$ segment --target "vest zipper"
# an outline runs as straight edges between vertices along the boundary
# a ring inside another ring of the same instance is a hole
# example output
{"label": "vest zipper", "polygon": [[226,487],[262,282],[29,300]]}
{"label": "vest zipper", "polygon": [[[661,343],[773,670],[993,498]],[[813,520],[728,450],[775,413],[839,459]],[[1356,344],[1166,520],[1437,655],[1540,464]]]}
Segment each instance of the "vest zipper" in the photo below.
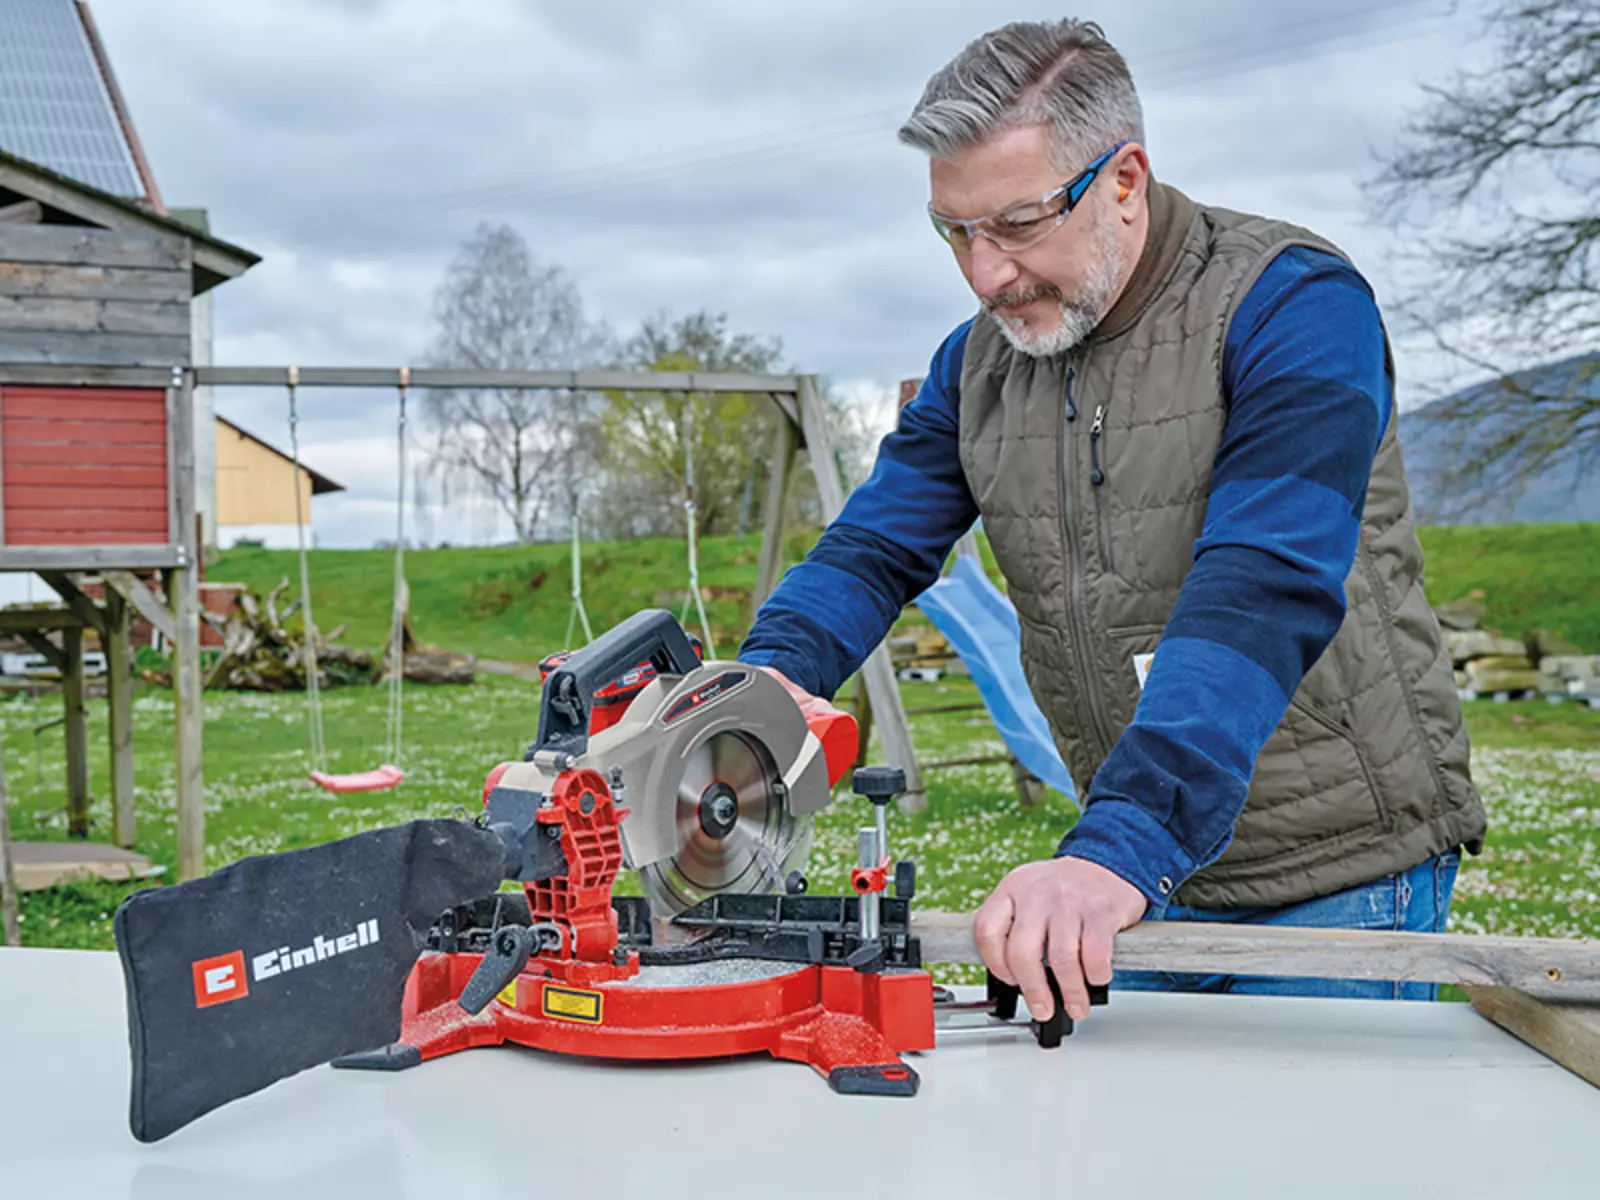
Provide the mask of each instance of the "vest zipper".
{"label": "vest zipper", "polygon": [[1096,526],[1102,562],[1107,571],[1114,572],[1115,567],[1112,544],[1108,526],[1107,503],[1100,489],[1107,479],[1107,475],[1100,465],[1099,444],[1104,432],[1105,406],[1101,405],[1096,407],[1090,430],[1091,484],[1095,490]]}
{"label": "vest zipper", "polygon": [[[1068,369],[1061,439],[1061,501],[1064,533],[1068,555],[1068,631],[1083,679],[1084,698],[1102,758],[1110,753],[1112,740],[1104,714],[1098,678],[1095,672],[1084,610],[1085,606],[1081,548],[1077,537],[1078,523],[1075,483],[1075,450],[1068,426],[1076,419],[1076,406],[1072,393],[1076,369]],[[1096,422],[1103,421],[1103,406],[1097,411]]]}
{"label": "vest zipper", "polygon": [[1091,486],[1099,487],[1104,481],[1104,474],[1099,464],[1098,451],[1098,443],[1103,431],[1105,410],[1104,405],[1096,406],[1089,434],[1092,471],[1091,476]]}

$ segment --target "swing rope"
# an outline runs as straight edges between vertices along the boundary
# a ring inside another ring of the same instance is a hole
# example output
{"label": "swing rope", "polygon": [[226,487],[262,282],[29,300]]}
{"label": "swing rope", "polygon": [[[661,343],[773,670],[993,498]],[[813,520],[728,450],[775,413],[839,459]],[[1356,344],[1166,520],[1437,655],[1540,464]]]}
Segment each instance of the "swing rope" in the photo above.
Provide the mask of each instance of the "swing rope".
{"label": "swing rope", "polygon": [[298,434],[297,394],[299,372],[297,366],[289,366],[288,371],[288,413],[295,505],[302,616],[304,631],[302,662],[305,670],[310,732],[310,762],[313,773],[326,771],[326,752],[316,652],[316,629],[313,618],[301,481],[303,470],[299,455]]}
{"label": "swing rope", "polygon": [[572,580],[571,598],[573,602],[563,646],[571,648],[575,626],[581,622],[586,644],[594,640],[588,616],[582,599],[581,566],[581,543],[580,522],[577,510],[575,491],[569,491],[569,503],[571,514],[571,558]]}
{"label": "swing rope", "polygon": [[[699,582],[694,469],[693,465],[694,401],[692,395],[685,406],[685,494],[684,505],[687,528],[687,553],[690,597],[697,611],[703,637],[704,656],[706,661],[715,660],[716,654]],[[686,623],[690,600],[686,598],[679,624]]]}
{"label": "swing rope", "polygon": [[394,594],[389,651],[388,705],[385,762],[402,768],[402,734],[403,712],[402,695],[405,647],[405,620],[409,605],[408,587],[404,571],[406,477],[407,466],[406,443],[406,409],[410,375],[410,367],[401,367],[398,400],[398,482],[397,519],[394,564]]}
{"label": "swing rope", "polygon": [[302,653],[309,710],[311,779],[324,789],[337,793],[387,789],[399,784],[405,775],[398,765],[402,751],[401,687],[404,671],[404,614],[409,603],[404,574],[404,535],[406,394],[409,381],[409,368],[401,368],[399,403],[399,458],[400,470],[395,567],[395,592],[389,660],[393,665],[389,677],[385,764],[378,769],[354,774],[329,774],[316,649],[317,633],[312,611],[302,476],[305,472],[299,453],[297,395],[299,370],[294,366],[288,367],[288,390],[291,460],[293,465],[299,566],[305,642]]}

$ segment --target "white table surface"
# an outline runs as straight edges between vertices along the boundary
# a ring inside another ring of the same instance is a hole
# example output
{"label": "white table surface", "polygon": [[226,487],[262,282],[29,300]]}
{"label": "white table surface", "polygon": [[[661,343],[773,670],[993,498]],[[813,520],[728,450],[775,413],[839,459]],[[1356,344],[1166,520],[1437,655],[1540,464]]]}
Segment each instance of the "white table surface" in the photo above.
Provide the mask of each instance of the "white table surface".
{"label": "white table surface", "polygon": [[0,948],[0,1196],[5,1200],[320,1197],[437,1200],[605,1196],[763,1199],[788,1196],[1165,1198],[1476,1197],[1600,1198],[1600,1093],[1460,1005],[1116,993],[1055,1052],[1041,1052],[1027,1035],[957,1039],[912,1059],[923,1081],[916,1099],[839,1097],[808,1067],[758,1057],[688,1065],[605,1064],[508,1047],[473,1050],[392,1075],[316,1068],[209,1115],[154,1146],[137,1143],[126,1128],[128,1061],[121,975],[114,954]]}

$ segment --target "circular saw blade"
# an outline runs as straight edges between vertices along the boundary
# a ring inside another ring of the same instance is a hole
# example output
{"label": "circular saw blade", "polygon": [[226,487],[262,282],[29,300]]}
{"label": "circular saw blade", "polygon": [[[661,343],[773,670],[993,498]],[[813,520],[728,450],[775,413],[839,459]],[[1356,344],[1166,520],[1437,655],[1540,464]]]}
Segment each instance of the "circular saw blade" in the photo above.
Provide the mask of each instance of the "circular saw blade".
{"label": "circular saw blade", "polygon": [[791,818],[775,784],[780,777],[761,743],[741,733],[723,730],[697,746],[686,759],[674,801],[678,848],[673,856],[641,870],[641,881],[655,911],[677,913],[718,892],[758,892],[780,890],[792,862],[805,860],[811,820]]}

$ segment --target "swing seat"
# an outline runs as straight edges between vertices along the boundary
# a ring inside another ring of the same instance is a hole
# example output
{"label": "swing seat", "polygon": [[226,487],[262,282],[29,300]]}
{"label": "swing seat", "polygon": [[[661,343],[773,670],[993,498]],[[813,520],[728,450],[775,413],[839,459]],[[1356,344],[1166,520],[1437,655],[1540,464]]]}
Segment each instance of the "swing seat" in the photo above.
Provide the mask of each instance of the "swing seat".
{"label": "swing seat", "polygon": [[404,779],[404,771],[393,765],[385,764],[375,769],[357,773],[335,774],[318,771],[310,771],[310,778],[324,789],[334,793],[348,793],[386,790],[399,784]]}

